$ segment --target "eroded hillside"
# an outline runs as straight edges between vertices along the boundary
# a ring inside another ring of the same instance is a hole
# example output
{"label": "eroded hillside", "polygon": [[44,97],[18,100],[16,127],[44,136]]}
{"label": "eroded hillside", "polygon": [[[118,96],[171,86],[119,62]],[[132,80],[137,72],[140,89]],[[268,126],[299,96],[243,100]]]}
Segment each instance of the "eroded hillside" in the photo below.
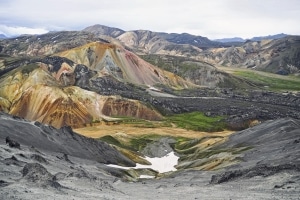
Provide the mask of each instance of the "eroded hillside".
{"label": "eroded hillside", "polygon": [[110,75],[121,81],[130,82],[140,85],[151,85],[160,84],[175,88],[187,88],[192,86],[191,83],[172,73],[163,70],[157,67],[146,62],[131,52],[119,46],[111,44],[106,44],[97,42],[93,42],[81,47],[62,52],[57,54],[62,57],[65,57],[79,64],[83,64],[87,66],[91,69],[100,72],[103,76]]}
{"label": "eroded hillside", "polygon": [[[156,120],[161,118],[161,115],[155,110],[136,100],[132,100],[116,96],[104,96],[91,91],[88,91],[76,86],[76,83],[81,81],[77,67],[81,69],[82,65],[78,65],[69,60],[58,57],[49,57],[17,68],[2,76],[0,82],[1,110],[31,120],[35,120],[58,127],[66,125],[77,127],[90,123],[104,119],[109,120],[110,116],[128,116]],[[93,75],[97,76],[97,71]]]}

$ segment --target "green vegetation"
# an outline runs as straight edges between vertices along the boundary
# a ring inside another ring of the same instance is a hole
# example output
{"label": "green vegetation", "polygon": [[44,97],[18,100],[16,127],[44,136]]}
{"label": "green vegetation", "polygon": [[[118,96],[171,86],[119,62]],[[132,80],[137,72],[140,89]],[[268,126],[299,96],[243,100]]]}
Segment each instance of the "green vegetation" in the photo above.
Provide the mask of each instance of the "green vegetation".
{"label": "green vegetation", "polygon": [[205,137],[193,139],[187,138],[181,140],[177,140],[177,142],[175,146],[176,149],[179,150],[183,150],[190,149],[196,146],[201,143],[206,141],[210,139],[219,138],[224,138],[220,136],[208,136],[210,137]]}
{"label": "green vegetation", "polygon": [[130,142],[130,144],[129,144],[131,148],[135,149],[136,151],[140,151],[145,148],[147,144],[159,139],[162,136],[151,134],[147,135],[143,135],[139,137],[133,138]]}
{"label": "green vegetation", "polygon": [[118,118],[118,119],[117,123],[126,124],[127,124],[131,125],[135,127],[152,128],[157,127],[159,126],[157,122],[141,119],[132,117],[122,116],[113,116],[114,118]]}
{"label": "green vegetation", "polygon": [[28,74],[39,67],[37,64],[33,63],[30,64],[25,66],[23,66],[21,67],[23,75],[24,74]]}
{"label": "green vegetation", "polygon": [[279,91],[284,91],[288,90],[293,91],[300,91],[300,78],[295,77],[291,76],[284,76],[280,77],[279,75],[276,75],[264,73],[247,71],[236,71],[234,74],[238,76],[242,77],[255,83],[258,85],[266,87],[267,85],[268,89],[267,87],[268,90]]}
{"label": "green vegetation", "polygon": [[119,123],[124,124],[128,124],[137,127],[149,128],[162,127],[171,127],[172,125],[189,130],[209,132],[213,132],[220,131],[224,130],[226,127],[226,125],[223,120],[224,118],[220,116],[212,117],[208,117],[203,114],[204,113],[198,112],[192,112],[190,113],[177,114],[169,116],[168,116],[164,119],[160,121],[151,121],[140,119],[129,117],[116,117],[119,118],[118,124]]}
{"label": "green vegetation", "polygon": [[204,113],[197,112],[193,112],[191,113],[187,113],[174,115],[169,117],[167,117],[167,121],[176,125],[179,127],[190,130],[199,131],[213,132],[217,131],[221,131],[225,129],[225,124],[222,119],[224,118],[219,116],[215,117],[208,117],[203,114]]}
{"label": "green vegetation", "polygon": [[147,144],[157,140],[161,137],[163,137],[163,136],[152,134],[146,134],[148,135],[143,135],[135,137],[126,138],[126,140],[122,140],[122,142],[112,136],[109,135],[99,138],[99,140],[103,141],[116,146],[129,150],[134,151],[140,151],[144,148],[145,148]]}
{"label": "green vegetation", "polygon": [[113,137],[109,135],[108,135],[101,137],[100,140],[106,142],[110,144],[112,144],[116,146],[122,147],[123,146],[118,140]]}
{"label": "green vegetation", "polygon": [[164,70],[172,72],[184,78],[187,74],[191,73],[196,70],[207,67],[212,67],[210,64],[203,62],[184,57],[175,56],[163,55],[157,55],[152,54],[148,55],[142,55],[141,57],[148,62],[159,67]]}

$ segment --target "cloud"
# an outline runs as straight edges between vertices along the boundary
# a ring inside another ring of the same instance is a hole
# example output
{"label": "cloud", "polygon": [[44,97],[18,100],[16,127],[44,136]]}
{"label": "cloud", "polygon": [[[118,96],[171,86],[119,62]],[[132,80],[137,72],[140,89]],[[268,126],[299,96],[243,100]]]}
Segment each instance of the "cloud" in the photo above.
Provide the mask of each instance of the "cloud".
{"label": "cloud", "polygon": [[23,34],[43,34],[48,32],[48,30],[41,28],[36,28],[20,27],[11,27],[3,25],[0,25],[0,33],[5,34],[7,36],[15,36]]}
{"label": "cloud", "polygon": [[80,30],[88,26],[95,24],[100,24],[120,28],[124,30],[131,30],[142,29],[165,32],[186,32],[211,38],[240,36],[245,38],[259,35],[274,34],[283,32],[290,34],[300,34],[300,28],[299,24],[300,14],[300,0],[254,0],[248,1],[226,0],[215,0],[211,1],[205,0],[128,0],[64,0],[45,0],[41,1],[31,0],[2,0],[0,4],[3,9],[0,12],[0,24],[10,27],[27,27],[31,29],[60,30]]}

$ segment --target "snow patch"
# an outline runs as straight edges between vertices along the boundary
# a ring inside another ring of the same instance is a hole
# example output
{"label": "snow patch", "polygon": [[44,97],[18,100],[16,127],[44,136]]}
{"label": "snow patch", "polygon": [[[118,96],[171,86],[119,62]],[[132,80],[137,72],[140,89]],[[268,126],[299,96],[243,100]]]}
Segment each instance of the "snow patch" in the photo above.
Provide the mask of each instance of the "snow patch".
{"label": "snow patch", "polygon": [[53,40],[60,36],[60,34],[57,35],[51,38],[51,40]]}
{"label": "snow patch", "polygon": [[139,179],[140,178],[149,179],[155,178],[155,176],[145,175],[140,175]]}
{"label": "snow patch", "polygon": [[175,155],[175,154],[173,151],[171,152],[165,156],[160,158],[158,157],[151,158],[146,156],[145,159],[151,163],[151,165],[148,165],[136,164],[136,167],[125,167],[117,165],[110,164],[106,166],[112,167],[126,169],[141,169],[150,168],[154,170],[160,172],[158,173],[163,173],[178,170],[173,166],[177,165],[179,157]]}

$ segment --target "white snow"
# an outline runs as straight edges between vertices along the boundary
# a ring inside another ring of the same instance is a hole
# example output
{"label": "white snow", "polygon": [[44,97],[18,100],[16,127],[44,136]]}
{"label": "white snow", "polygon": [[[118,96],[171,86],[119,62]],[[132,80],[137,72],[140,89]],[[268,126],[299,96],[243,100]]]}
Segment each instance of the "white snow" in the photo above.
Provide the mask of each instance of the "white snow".
{"label": "white snow", "polygon": [[176,153],[172,152],[171,152],[165,156],[160,158],[158,157],[151,158],[146,156],[145,159],[151,163],[151,165],[148,165],[136,164],[136,167],[125,167],[117,165],[110,164],[106,166],[108,166],[117,168],[128,169],[137,169],[150,168],[159,172],[160,173],[168,172],[170,171],[174,171],[178,170],[173,166],[177,165],[179,157],[174,154]]}
{"label": "white snow", "polygon": [[152,86],[149,86],[149,89],[155,91],[160,92],[160,90]]}
{"label": "white snow", "polygon": [[52,40],[60,36],[60,34],[57,35],[51,38]]}
{"label": "white snow", "polygon": [[140,175],[139,179],[140,178],[149,179],[155,178],[155,176],[145,175]]}

